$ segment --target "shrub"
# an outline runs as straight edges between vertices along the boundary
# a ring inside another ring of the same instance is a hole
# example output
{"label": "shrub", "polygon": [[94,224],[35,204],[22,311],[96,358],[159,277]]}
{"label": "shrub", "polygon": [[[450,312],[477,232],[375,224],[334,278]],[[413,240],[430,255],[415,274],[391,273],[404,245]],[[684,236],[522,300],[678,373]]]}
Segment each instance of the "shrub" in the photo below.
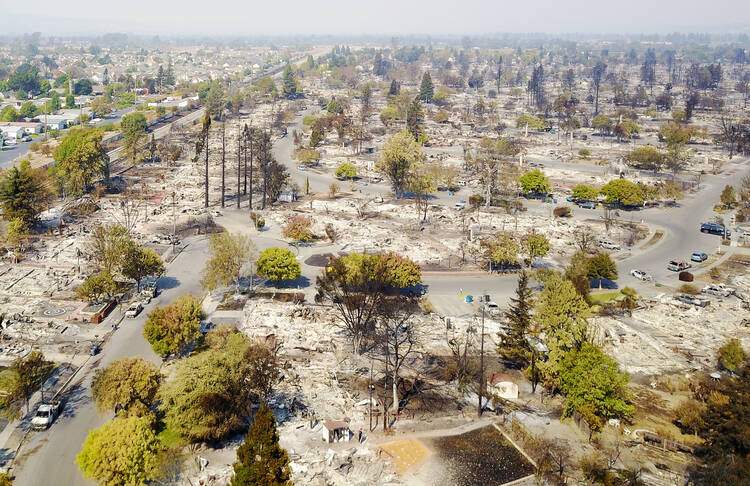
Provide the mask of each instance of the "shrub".
{"label": "shrub", "polygon": [[338,184],[334,183],[332,183],[329,187],[329,195],[331,198],[335,197],[338,192],[339,192],[339,188]]}
{"label": "shrub", "polygon": [[263,229],[265,226],[265,219],[261,216],[258,214],[254,212],[250,214],[250,218],[253,222],[256,229],[259,230]]}
{"label": "shrub", "polygon": [[482,195],[476,194],[469,196],[469,203],[472,208],[477,209],[482,206],[485,202],[485,198]]}
{"label": "shrub", "polygon": [[689,283],[686,283],[681,285],[677,288],[678,293],[679,292],[685,294],[692,295],[696,295],[700,294],[700,290],[694,285]]}
{"label": "shrub", "polygon": [[562,207],[556,207],[553,211],[554,216],[559,217],[567,217],[571,215],[571,208],[566,206]]}
{"label": "shrub", "polygon": [[589,150],[585,149],[581,149],[580,151],[579,149],[578,155],[582,158],[587,159],[591,156],[591,152]]}
{"label": "shrub", "polygon": [[40,143],[38,142],[32,142],[29,146],[29,150],[33,152],[38,152],[40,149]]}
{"label": "shrub", "polygon": [[304,216],[296,215],[288,219],[283,231],[283,236],[298,242],[308,242],[312,240],[314,236],[310,229],[312,225],[312,220]]}
{"label": "shrub", "polygon": [[343,163],[338,166],[335,172],[335,176],[338,178],[346,178],[353,179],[358,174],[354,165],[350,163]]}

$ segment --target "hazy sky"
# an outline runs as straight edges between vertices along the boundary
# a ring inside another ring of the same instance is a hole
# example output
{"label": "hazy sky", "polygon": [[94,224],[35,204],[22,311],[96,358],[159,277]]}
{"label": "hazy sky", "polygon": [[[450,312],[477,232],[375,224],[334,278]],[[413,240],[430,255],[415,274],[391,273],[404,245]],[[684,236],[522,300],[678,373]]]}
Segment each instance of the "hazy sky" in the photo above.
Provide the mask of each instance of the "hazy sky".
{"label": "hazy sky", "polygon": [[124,32],[147,34],[228,34],[459,34],[476,35],[499,32],[662,33],[703,30],[720,31],[717,26],[730,26],[731,31],[750,32],[750,0],[632,0],[608,2],[589,0],[341,0],[200,0],[63,0],[37,0],[33,2],[3,1],[0,22],[3,31],[14,33],[36,31],[53,34]]}

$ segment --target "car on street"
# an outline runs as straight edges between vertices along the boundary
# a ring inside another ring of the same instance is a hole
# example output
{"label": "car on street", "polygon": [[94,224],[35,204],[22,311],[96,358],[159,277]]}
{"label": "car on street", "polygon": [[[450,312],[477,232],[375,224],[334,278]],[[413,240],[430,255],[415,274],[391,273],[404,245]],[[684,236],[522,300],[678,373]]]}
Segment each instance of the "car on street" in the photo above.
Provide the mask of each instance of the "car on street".
{"label": "car on street", "polygon": [[89,351],[89,355],[91,356],[95,356],[96,355],[100,352],[101,348],[101,344],[97,342],[93,342],[90,347]]}
{"label": "car on street", "polygon": [[651,276],[646,273],[646,272],[636,269],[632,269],[630,272],[631,275],[636,278],[642,281],[649,281],[651,280]]}
{"label": "car on street", "polygon": [[35,415],[31,421],[31,428],[35,430],[46,430],[52,424],[59,414],[61,406],[60,401],[56,401],[48,403],[43,403],[39,406]]}
{"label": "car on street", "polygon": [[608,240],[601,240],[600,243],[600,247],[611,250],[620,250],[620,246]]}
{"label": "car on street", "polygon": [[680,260],[673,260],[668,263],[667,268],[668,270],[676,272],[680,272],[687,269],[691,267],[690,263]]}
{"label": "car on street", "polygon": [[700,252],[693,252],[691,255],[691,261],[700,263],[706,260],[707,260],[708,256],[706,253]]}
{"label": "car on street", "polygon": [[139,302],[132,302],[128,308],[125,313],[125,317],[130,318],[134,318],[140,313],[143,308],[142,304]]}
{"label": "car on street", "polygon": [[706,223],[702,223],[700,229],[701,232],[720,236],[729,238],[731,235],[731,231],[720,224],[713,222]]}
{"label": "car on street", "polygon": [[583,201],[579,203],[579,207],[583,209],[596,209],[597,205],[597,203],[593,201]]}
{"label": "car on street", "polygon": [[490,301],[485,303],[484,307],[486,312],[491,316],[495,317],[500,315],[500,309],[499,305],[495,302],[494,301]]}
{"label": "car on street", "polygon": [[679,301],[687,304],[691,304],[700,307],[705,307],[709,305],[710,301],[687,295],[679,295],[674,298]]}

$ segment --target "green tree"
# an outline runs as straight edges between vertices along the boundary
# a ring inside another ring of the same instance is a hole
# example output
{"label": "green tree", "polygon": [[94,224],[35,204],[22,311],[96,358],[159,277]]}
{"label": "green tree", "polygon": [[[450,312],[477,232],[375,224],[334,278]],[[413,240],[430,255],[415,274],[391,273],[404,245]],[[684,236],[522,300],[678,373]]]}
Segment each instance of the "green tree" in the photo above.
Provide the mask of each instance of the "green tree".
{"label": "green tree", "polygon": [[612,119],[603,115],[601,115],[594,118],[591,123],[592,128],[598,130],[602,134],[608,134],[612,132],[613,123]]}
{"label": "green tree", "polygon": [[154,352],[163,356],[171,354],[180,355],[194,340],[200,336],[200,322],[206,317],[200,301],[192,296],[186,295],[180,297],[171,304],[164,307],[156,307],[148,316],[144,326],[143,335],[152,346]]}
{"label": "green tree", "polygon": [[406,123],[407,121],[407,130],[417,142],[422,142],[424,139],[424,134],[420,122],[424,118],[424,114],[419,97],[415,97],[407,108]]}
{"label": "green tree", "polygon": [[596,201],[598,197],[600,191],[596,188],[588,185],[583,184],[579,184],[573,188],[572,197],[578,200],[589,201]]}
{"label": "green tree", "polygon": [[39,109],[37,107],[32,101],[28,101],[22,105],[19,112],[22,117],[29,119],[33,118],[39,113]]}
{"label": "green tree", "polygon": [[663,153],[654,147],[650,146],[643,146],[632,151],[626,156],[626,160],[637,167],[641,167],[656,171],[657,171],[663,167],[665,158]]}
{"label": "green tree", "polygon": [[604,278],[613,280],[618,278],[618,273],[616,265],[608,253],[598,253],[587,260],[587,279],[600,279]]}
{"label": "green tree", "polygon": [[158,454],[162,446],[152,429],[150,418],[129,417],[127,418],[116,418],[100,427],[90,431],[77,457],[76,462],[84,477],[108,486],[128,486],[148,483],[154,476],[158,463]]}
{"label": "green tree", "polygon": [[536,258],[542,258],[546,256],[551,249],[551,245],[548,239],[544,234],[532,232],[523,237],[522,241],[522,245],[523,252],[527,255],[529,264]]}
{"label": "green tree", "polygon": [[29,160],[24,160],[20,164],[0,173],[0,202],[3,218],[7,221],[17,218],[21,219],[27,227],[32,227],[38,220],[39,214],[49,206],[51,195],[46,185],[45,175],[42,170],[32,169]]}
{"label": "green tree", "polygon": [[65,99],[65,108],[68,109],[72,109],[76,108],[74,95],[70,94],[66,94]]}
{"label": "green tree", "polygon": [[203,288],[212,291],[220,287],[233,283],[238,286],[242,270],[251,260],[255,248],[249,237],[240,233],[233,233],[223,232],[212,234],[209,243],[209,258],[203,270],[201,284]]}
{"label": "green tree", "polygon": [[484,250],[485,258],[495,266],[507,267],[513,265],[517,265],[519,261],[520,246],[510,233],[504,232],[498,232],[490,238],[483,240],[480,244]]}
{"label": "green tree", "polygon": [[217,79],[212,82],[206,98],[205,108],[206,106],[206,112],[211,118],[216,119],[220,118],[226,106],[226,95],[223,80]]}
{"label": "green tree", "polygon": [[535,392],[538,381],[538,374],[536,368],[536,351],[531,345],[529,339],[534,333],[532,313],[534,305],[533,290],[528,286],[529,280],[528,272],[522,271],[519,277],[515,297],[511,297],[509,309],[504,313],[508,324],[507,330],[499,333],[497,352],[505,359],[521,367],[530,366],[528,372],[532,382],[532,392]]}
{"label": "green tree", "polygon": [[28,63],[24,63],[17,66],[13,72],[9,76],[7,81],[8,89],[13,91],[22,90],[34,94],[39,93],[41,80],[39,76],[39,71],[37,67]]}
{"label": "green tree", "polygon": [[113,224],[108,226],[101,225],[97,225],[93,228],[86,247],[86,252],[99,269],[103,270],[110,274],[114,274],[118,270],[129,247],[132,243],[128,231],[124,226],[117,224]]}
{"label": "green tree", "polygon": [[535,320],[540,332],[544,334],[548,360],[539,363],[540,371],[544,382],[553,390],[559,390],[561,386],[559,375],[559,363],[570,352],[580,348],[588,339],[588,319],[590,315],[590,308],[584,299],[576,290],[571,281],[559,275],[552,275],[546,280],[544,289],[537,300]]}
{"label": "green tree", "polygon": [[124,252],[121,264],[121,272],[124,277],[134,280],[137,285],[137,289],[140,290],[140,283],[143,278],[151,276],[160,276],[164,271],[164,265],[162,260],[156,252],[149,248],[137,246],[134,242],[131,241]]}
{"label": "green tree", "polygon": [[345,163],[340,164],[337,168],[334,175],[338,178],[344,178],[353,179],[357,174],[356,168],[353,164],[345,162]]}
{"label": "green tree", "polygon": [[535,169],[524,174],[518,179],[524,193],[531,193],[546,194],[550,192],[551,188],[550,182],[544,173],[540,169]]}
{"label": "green tree", "polygon": [[641,187],[637,184],[625,179],[614,179],[600,189],[600,193],[606,197],[605,202],[610,203],[618,203],[627,206],[643,206],[645,196]]}
{"label": "green tree", "polygon": [[579,349],[575,349],[565,355],[560,364],[560,379],[562,392],[565,396],[565,407],[564,416],[570,416],[575,412],[579,412],[588,423],[592,430],[600,430],[604,420],[612,418],[620,418],[632,415],[634,407],[628,403],[630,398],[626,388],[629,381],[629,375],[620,370],[618,362],[606,355],[597,345],[586,343]]}
{"label": "green tree", "polygon": [[293,99],[297,98],[298,94],[298,81],[294,71],[291,64],[287,64],[284,68],[282,75],[282,90],[283,96],[289,99]]}
{"label": "green tree", "polygon": [[279,444],[279,438],[276,426],[276,421],[272,411],[264,402],[256,413],[243,443],[237,450],[237,460],[234,464],[234,474],[231,480],[231,486],[274,486],[291,485],[291,471],[288,454]]}
{"label": "green tree", "polygon": [[252,384],[249,380],[247,353],[250,344],[243,334],[232,333],[224,340],[222,349],[213,348],[178,361],[171,378],[162,387],[159,407],[164,416],[164,421],[167,427],[192,442],[216,441],[240,430],[245,423],[251,408]]}
{"label": "green tree", "polygon": [[21,417],[21,405],[25,403],[26,413],[29,413],[29,400],[33,393],[37,391],[52,373],[55,367],[53,363],[46,360],[40,351],[35,350],[25,357],[16,359],[7,369],[10,378],[8,387],[0,399],[1,415],[11,420]]}
{"label": "green tree", "polygon": [[431,102],[434,96],[434,86],[432,82],[431,77],[429,72],[425,72],[423,75],[422,81],[420,86],[419,99],[427,103]]}
{"label": "green tree", "polygon": [[730,208],[734,206],[737,202],[737,195],[734,187],[730,185],[726,185],[722,191],[720,195],[720,200],[722,204],[726,207]]}
{"label": "green tree", "polygon": [[315,237],[311,230],[312,224],[313,223],[311,218],[300,215],[293,215],[287,219],[282,233],[285,238],[288,238],[298,243],[308,242],[312,241]]}
{"label": "green tree", "polygon": [[516,123],[516,127],[523,129],[528,125],[529,130],[539,131],[549,127],[549,123],[547,121],[532,115],[522,114],[517,118]]}
{"label": "green tree", "polygon": [[18,112],[12,105],[9,105],[4,107],[0,113],[0,121],[5,122],[14,122],[18,120],[20,116]]}
{"label": "green tree", "polygon": [[295,280],[301,276],[301,267],[291,250],[279,248],[270,248],[263,251],[260,255],[256,263],[257,274],[261,276],[265,276],[270,280],[276,282],[284,280]]}
{"label": "green tree", "polygon": [[409,180],[413,173],[416,166],[425,159],[419,144],[415,140],[413,136],[407,131],[402,131],[392,136],[386,141],[381,150],[381,155],[379,160],[376,165],[377,170],[380,172],[388,179],[397,198],[401,197],[406,189]]}
{"label": "green tree", "polygon": [[76,295],[79,299],[96,302],[101,302],[103,298],[114,293],[117,287],[112,275],[105,269],[86,278],[84,282],[76,290]]}
{"label": "green tree", "polygon": [[740,340],[736,338],[732,338],[719,348],[718,353],[718,363],[720,367],[734,373],[745,361],[748,356],[743,348]]}
{"label": "green tree", "polygon": [[139,112],[136,112],[123,116],[120,127],[123,138],[123,147],[128,156],[135,165],[140,154],[142,147],[142,142],[146,136],[146,132],[148,125],[145,115]]}
{"label": "green tree", "polygon": [[61,143],[55,150],[54,157],[56,164],[52,169],[51,174],[56,178],[58,187],[63,195],[80,196],[90,188],[96,177],[103,177],[107,183],[109,176],[109,157],[101,144],[102,138],[101,132],[95,128],[80,128],[70,130]]}
{"label": "green tree", "polygon": [[162,375],[153,363],[148,362],[139,357],[130,357],[111,362],[106,368],[96,370],[91,384],[93,399],[96,407],[101,415],[113,411],[117,412],[120,407],[124,413],[128,415],[140,416],[149,415],[156,402],[157,396],[162,380]]}
{"label": "green tree", "polygon": [[633,121],[629,119],[626,119],[621,122],[617,123],[613,128],[613,132],[618,140],[629,140],[640,131],[640,127]]}
{"label": "green tree", "polygon": [[696,448],[695,455],[698,459],[690,468],[690,476],[691,484],[704,485],[745,485],[750,475],[750,444],[747,439],[750,435],[750,366],[745,365],[738,371],[738,376],[720,380],[707,403],[698,428],[698,434],[704,442]]}

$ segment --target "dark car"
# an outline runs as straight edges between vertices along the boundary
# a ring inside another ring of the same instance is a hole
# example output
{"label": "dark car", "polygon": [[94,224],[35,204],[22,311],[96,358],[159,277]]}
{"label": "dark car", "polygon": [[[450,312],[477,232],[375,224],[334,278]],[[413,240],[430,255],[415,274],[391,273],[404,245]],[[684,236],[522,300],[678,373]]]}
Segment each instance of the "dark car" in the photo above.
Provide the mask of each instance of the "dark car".
{"label": "dark car", "polygon": [[579,203],[579,207],[585,209],[595,209],[597,205],[597,203],[593,201],[583,201]]}
{"label": "dark car", "polygon": [[716,223],[708,222],[710,223],[705,223],[701,224],[700,231],[703,233],[713,234],[715,235],[728,237],[731,236],[731,231],[720,224]]}
{"label": "dark car", "polygon": [[92,342],[89,352],[90,356],[94,356],[98,354],[100,352],[101,348],[99,343],[98,342],[94,342],[93,344]]}

